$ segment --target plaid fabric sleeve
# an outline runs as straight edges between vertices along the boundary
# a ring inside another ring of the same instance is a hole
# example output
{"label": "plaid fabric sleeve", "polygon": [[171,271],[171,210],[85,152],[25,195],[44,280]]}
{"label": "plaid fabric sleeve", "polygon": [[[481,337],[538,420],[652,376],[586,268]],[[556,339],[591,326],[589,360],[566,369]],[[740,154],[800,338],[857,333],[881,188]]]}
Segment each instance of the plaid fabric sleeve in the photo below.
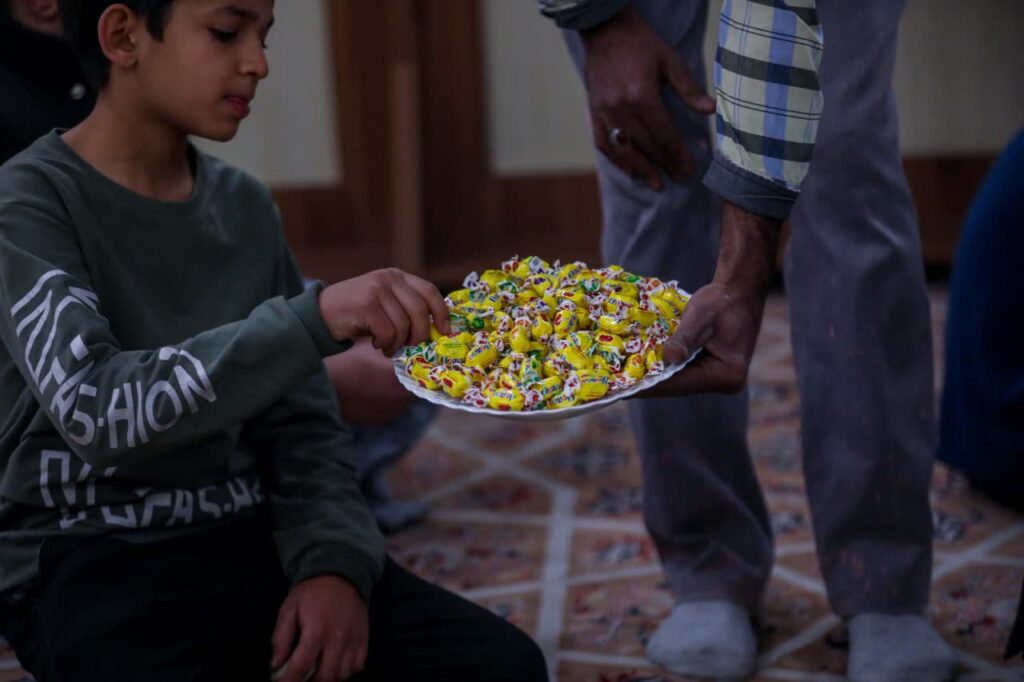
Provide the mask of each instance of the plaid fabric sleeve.
{"label": "plaid fabric sleeve", "polygon": [[626,7],[630,0],[539,0],[541,11],[545,16],[554,19],[559,28],[581,31],[594,27],[606,21]]}
{"label": "plaid fabric sleeve", "polygon": [[715,158],[704,178],[704,183],[723,198],[751,212],[781,220],[787,218],[808,169],[824,102],[817,75],[823,47],[823,35],[816,11],[816,0],[725,0],[721,16],[714,77],[717,99],[717,147]]}

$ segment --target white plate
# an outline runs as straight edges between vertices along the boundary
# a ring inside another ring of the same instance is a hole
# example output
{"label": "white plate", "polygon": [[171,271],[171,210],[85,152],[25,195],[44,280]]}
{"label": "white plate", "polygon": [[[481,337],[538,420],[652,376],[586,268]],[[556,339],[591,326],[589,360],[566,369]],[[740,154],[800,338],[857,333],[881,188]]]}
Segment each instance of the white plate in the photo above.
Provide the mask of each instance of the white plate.
{"label": "white plate", "polygon": [[426,389],[404,370],[404,358],[401,351],[392,359],[396,375],[403,386],[418,397],[440,406],[472,413],[523,421],[545,421],[565,419],[596,411],[618,401],[637,394],[669,378],[680,371],[692,361],[701,350],[697,350],[685,363],[668,366],[662,373],[646,377],[627,389],[615,392],[600,399],[556,410],[516,411],[505,411],[478,407],[454,398],[443,392]]}

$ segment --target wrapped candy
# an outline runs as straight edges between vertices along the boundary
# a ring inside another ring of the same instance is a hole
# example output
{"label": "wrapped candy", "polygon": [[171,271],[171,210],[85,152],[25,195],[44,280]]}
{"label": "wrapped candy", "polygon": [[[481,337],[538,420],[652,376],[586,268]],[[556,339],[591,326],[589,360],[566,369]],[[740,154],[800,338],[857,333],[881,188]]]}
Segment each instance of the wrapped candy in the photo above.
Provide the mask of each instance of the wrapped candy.
{"label": "wrapped candy", "polygon": [[454,337],[446,337],[436,343],[436,352],[439,359],[444,362],[448,363],[464,361],[469,353],[472,336],[464,332]]}
{"label": "wrapped candy", "polygon": [[440,377],[440,384],[443,391],[454,398],[462,398],[473,385],[473,383],[467,374],[454,368],[441,372]]}
{"label": "wrapped candy", "polygon": [[576,394],[578,399],[584,402],[601,398],[609,392],[611,375],[607,372],[600,370],[584,370],[577,373],[580,382]]}
{"label": "wrapped candy", "polygon": [[493,391],[488,398],[488,402],[489,406],[495,409],[503,411],[521,411],[524,406],[525,400],[522,392],[515,388],[503,388]]}
{"label": "wrapped candy", "polygon": [[485,342],[471,348],[467,354],[465,360],[465,364],[470,367],[474,367],[482,369],[486,369],[498,359],[498,352],[496,348],[489,343]]}

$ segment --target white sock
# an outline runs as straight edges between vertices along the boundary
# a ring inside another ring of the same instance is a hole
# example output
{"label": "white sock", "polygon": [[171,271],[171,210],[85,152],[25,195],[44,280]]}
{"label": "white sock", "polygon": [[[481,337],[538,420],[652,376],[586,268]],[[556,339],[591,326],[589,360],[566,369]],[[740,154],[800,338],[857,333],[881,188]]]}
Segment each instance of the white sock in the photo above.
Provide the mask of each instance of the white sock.
{"label": "white sock", "polygon": [[657,665],[673,672],[698,677],[733,680],[748,679],[756,669],[756,640],[748,612],[738,605],[725,601],[679,602],[670,615],[660,626],[648,643],[646,652],[649,659]]}
{"label": "white sock", "polygon": [[860,614],[849,621],[850,649],[848,675],[851,682],[944,682],[951,679],[958,660],[956,654],[931,626],[925,617],[917,615]]}

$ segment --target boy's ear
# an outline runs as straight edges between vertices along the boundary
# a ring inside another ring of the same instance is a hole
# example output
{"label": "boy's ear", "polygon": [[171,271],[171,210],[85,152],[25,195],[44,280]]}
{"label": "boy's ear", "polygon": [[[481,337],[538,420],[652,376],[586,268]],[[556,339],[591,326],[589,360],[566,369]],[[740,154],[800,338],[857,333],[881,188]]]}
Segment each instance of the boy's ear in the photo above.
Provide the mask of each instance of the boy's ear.
{"label": "boy's ear", "polygon": [[137,31],[141,28],[145,30],[143,23],[139,21],[138,15],[130,8],[123,4],[118,3],[109,6],[100,17],[98,24],[98,38],[101,49],[113,67],[128,69],[134,66],[137,60]]}

